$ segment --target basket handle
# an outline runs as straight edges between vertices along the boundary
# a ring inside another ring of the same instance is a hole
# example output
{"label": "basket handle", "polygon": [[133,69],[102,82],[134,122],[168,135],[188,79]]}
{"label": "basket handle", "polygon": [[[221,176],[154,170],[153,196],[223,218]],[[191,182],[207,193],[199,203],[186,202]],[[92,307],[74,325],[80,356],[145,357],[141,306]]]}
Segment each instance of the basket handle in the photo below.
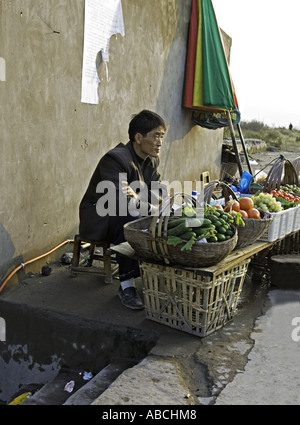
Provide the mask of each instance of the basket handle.
{"label": "basket handle", "polygon": [[[150,230],[151,239],[150,248],[155,255],[162,256],[167,263],[169,262],[166,257],[169,255],[167,242],[166,239],[168,223],[171,214],[166,214],[166,212],[170,212],[173,207],[175,200],[180,197],[181,200],[186,202],[186,204],[192,206],[196,206],[196,200],[190,195],[182,193],[176,193],[168,199],[165,204],[161,209],[159,215],[153,216],[149,230]],[[184,203],[182,202],[182,206]]]}
{"label": "basket handle", "polygon": [[230,196],[235,200],[237,200],[237,197],[235,193],[226,183],[216,180],[211,182],[204,188],[204,202],[208,204],[210,203],[212,196],[213,193],[216,188],[221,187],[224,195],[225,201],[225,203],[230,200]]}
{"label": "basket handle", "polygon": [[[150,228],[152,238],[158,237],[162,237],[165,235],[161,232],[162,226],[162,222],[166,223],[163,230],[166,230],[170,215],[165,213],[170,212],[174,205],[175,200],[179,197],[187,203],[185,204],[195,207],[196,205],[196,200],[190,195],[185,194],[179,192],[168,198],[164,205],[161,209],[158,215],[153,216]],[[159,219],[158,227],[156,225]],[[158,229],[160,233],[156,233]],[[164,220],[161,219],[164,218]]]}

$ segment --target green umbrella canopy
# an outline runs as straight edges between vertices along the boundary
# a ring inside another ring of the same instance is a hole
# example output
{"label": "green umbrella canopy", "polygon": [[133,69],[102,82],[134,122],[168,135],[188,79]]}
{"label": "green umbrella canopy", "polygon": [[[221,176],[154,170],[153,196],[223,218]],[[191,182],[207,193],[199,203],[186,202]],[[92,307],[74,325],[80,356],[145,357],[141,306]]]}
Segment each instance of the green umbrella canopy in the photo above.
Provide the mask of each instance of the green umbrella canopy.
{"label": "green umbrella canopy", "polygon": [[238,104],[230,74],[222,38],[214,10],[211,0],[192,0],[192,5],[188,45],[185,82],[185,89],[183,106],[195,110],[203,110],[215,112],[220,111],[231,111],[238,108]]}

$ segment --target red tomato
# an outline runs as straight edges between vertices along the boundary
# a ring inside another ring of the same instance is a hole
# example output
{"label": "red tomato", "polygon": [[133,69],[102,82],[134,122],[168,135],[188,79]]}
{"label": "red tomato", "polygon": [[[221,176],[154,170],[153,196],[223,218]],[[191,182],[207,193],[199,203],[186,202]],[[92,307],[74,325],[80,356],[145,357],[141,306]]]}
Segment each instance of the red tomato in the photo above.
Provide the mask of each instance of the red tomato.
{"label": "red tomato", "polygon": [[227,212],[234,211],[239,212],[240,208],[240,205],[238,201],[232,200],[234,201],[227,201],[226,205],[225,206],[224,211]]}
{"label": "red tomato", "polygon": [[248,218],[248,215],[247,211],[240,209],[239,213],[241,214],[242,218]]}
{"label": "red tomato", "polygon": [[252,199],[248,197],[244,197],[239,200],[240,209],[246,211],[254,207],[254,204]]}
{"label": "red tomato", "polygon": [[248,218],[259,219],[261,218],[260,213],[256,208],[253,208],[247,211],[248,215]]}

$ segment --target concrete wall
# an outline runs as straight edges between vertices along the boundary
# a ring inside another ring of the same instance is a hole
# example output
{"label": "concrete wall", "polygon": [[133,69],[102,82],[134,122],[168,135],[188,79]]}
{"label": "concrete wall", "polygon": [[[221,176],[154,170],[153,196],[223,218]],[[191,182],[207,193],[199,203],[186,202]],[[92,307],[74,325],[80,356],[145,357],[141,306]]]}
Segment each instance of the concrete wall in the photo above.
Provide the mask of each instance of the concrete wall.
{"label": "concrete wall", "polygon": [[[112,37],[110,45],[109,82],[100,71],[99,105],[81,104],[81,80],[84,28],[84,0],[6,0],[0,2],[0,55],[6,62],[6,81],[0,81],[0,118],[1,128],[0,141],[1,163],[0,171],[1,191],[0,224],[0,273],[1,281],[9,269],[46,252],[68,238],[72,238],[78,227],[78,206],[93,171],[100,157],[108,150],[121,141],[128,142],[127,128],[131,115],[145,108],[154,110],[162,115],[167,121],[169,128],[161,154],[161,173],[167,181],[198,179],[201,172],[209,170],[212,178],[219,178],[222,137],[222,130],[207,130],[191,124],[191,113],[181,108],[187,37],[191,0],[122,0],[126,37]],[[35,268],[34,262],[26,271]]]}

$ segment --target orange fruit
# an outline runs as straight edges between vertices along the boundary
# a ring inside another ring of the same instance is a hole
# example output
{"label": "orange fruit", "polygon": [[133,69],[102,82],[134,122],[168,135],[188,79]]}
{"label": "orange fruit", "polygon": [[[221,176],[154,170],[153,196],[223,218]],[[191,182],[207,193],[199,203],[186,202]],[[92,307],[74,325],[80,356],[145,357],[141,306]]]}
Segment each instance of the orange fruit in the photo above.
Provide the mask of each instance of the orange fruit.
{"label": "orange fruit", "polygon": [[244,210],[240,209],[239,213],[241,214],[242,218],[248,218],[248,213]]}
{"label": "orange fruit", "polygon": [[245,211],[246,211],[253,208],[254,206],[254,204],[252,199],[248,197],[242,197],[244,198],[240,198],[239,202],[240,208],[241,209]]}
{"label": "orange fruit", "polygon": [[261,218],[260,213],[256,208],[252,208],[252,209],[247,210],[248,218],[259,219]]}

